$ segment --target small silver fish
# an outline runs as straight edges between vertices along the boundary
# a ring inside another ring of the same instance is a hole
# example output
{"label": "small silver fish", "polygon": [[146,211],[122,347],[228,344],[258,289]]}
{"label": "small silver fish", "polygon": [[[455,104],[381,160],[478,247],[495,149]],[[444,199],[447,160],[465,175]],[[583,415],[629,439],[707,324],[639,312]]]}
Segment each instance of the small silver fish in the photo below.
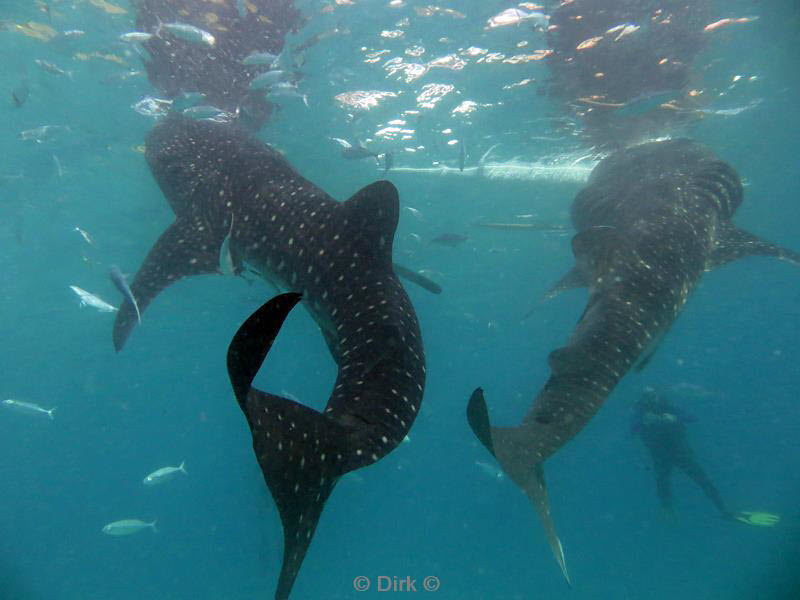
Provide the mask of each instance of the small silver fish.
{"label": "small silver fish", "polygon": [[475,463],[485,474],[494,479],[501,480],[506,476],[499,468],[495,466],[482,461],[476,461]]}
{"label": "small silver fish", "polygon": [[95,242],[88,232],[76,226],[73,230],[79,233],[86,242],[90,245],[95,246]]}
{"label": "small silver fish", "polygon": [[53,414],[56,409],[56,407],[49,409],[45,409],[38,405],[33,403],[11,399],[7,399],[2,401],[3,406],[17,411],[18,412],[25,413],[31,415],[47,415],[49,419],[54,420],[54,416]]}
{"label": "small silver fish", "polygon": [[193,43],[204,44],[213,47],[216,42],[215,37],[209,32],[189,24],[177,22],[164,23],[159,26],[159,30],[163,29],[180,39]]}
{"label": "small silver fish", "polygon": [[279,56],[268,52],[261,52],[255,51],[250,54],[241,61],[243,65],[273,65],[279,61]]}
{"label": "small silver fish", "polygon": [[116,265],[112,265],[109,274],[111,280],[117,288],[123,295],[124,298],[133,305],[137,316],[137,320],[140,325],[141,321],[141,317],[137,301],[129,286],[125,277]]}
{"label": "small silver fish", "polygon": [[173,100],[172,99],[171,109],[181,111],[196,106],[201,105],[201,103],[205,101],[206,97],[204,93],[197,91],[192,92],[184,92],[179,95]]}
{"label": "small silver fish", "polygon": [[101,531],[106,535],[119,536],[125,536],[137,533],[150,527],[154,533],[157,533],[156,522],[155,520],[149,523],[136,519],[125,519],[110,523],[104,526]]}
{"label": "small silver fish", "polygon": [[192,106],[183,110],[182,114],[190,118],[201,120],[214,120],[218,122],[229,122],[236,116],[231,113],[217,107],[209,105],[198,105],[196,106]]}
{"label": "small silver fish", "polygon": [[75,285],[69,285],[70,289],[79,297],[81,307],[86,306],[90,306],[102,312],[114,312],[118,310],[117,308],[104,301],[99,297]]}
{"label": "small silver fish", "polygon": [[272,100],[289,97],[297,98],[301,99],[306,107],[309,106],[307,95],[300,92],[296,86],[296,85],[286,82],[279,82],[279,83],[272,85],[269,89],[266,95],[267,98]]}
{"label": "small silver fish", "polygon": [[489,19],[487,24],[489,28],[494,28],[508,26],[515,26],[520,24],[525,21],[532,21],[535,26],[546,27],[549,23],[549,16],[539,12],[526,12],[518,8],[509,8],[496,15]]}
{"label": "small silver fish", "polygon": [[55,134],[60,131],[69,131],[69,127],[56,125],[43,125],[43,126],[21,131],[18,135],[19,139],[27,141],[32,140],[41,143],[46,140],[52,139]]}
{"label": "small silver fish", "polygon": [[70,30],[66,30],[62,32],[61,36],[68,38],[77,38],[81,37],[85,35],[85,31],[77,29]]}
{"label": "small silver fish", "polygon": [[231,215],[231,221],[229,231],[223,240],[220,248],[219,257],[219,268],[223,275],[236,275],[236,269],[230,247],[230,243],[233,227],[233,215]]}
{"label": "small silver fish", "polygon": [[148,41],[153,37],[153,34],[145,32],[134,31],[123,34],[119,36],[120,41],[127,43],[143,43]]}
{"label": "small silver fish", "polygon": [[161,484],[174,478],[179,473],[188,474],[185,468],[185,461],[182,461],[178,467],[169,466],[160,468],[149,474],[143,479],[143,484],[150,486]]}
{"label": "small silver fish", "polygon": [[57,176],[60,178],[64,176],[64,170],[59,159],[58,158],[54,153],[51,158],[53,158]]}
{"label": "small silver fish", "polygon": [[406,206],[402,208],[410,213],[417,219],[420,221],[424,221],[425,220],[421,212],[417,209],[413,207],[409,206]]}
{"label": "small silver fish", "polygon": [[270,70],[256,76],[249,84],[249,89],[251,90],[268,88],[286,79],[288,75],[285,71],[279,70]]}
{"label": "small silver fish", "polygon": [[40,59],[35,59],[35,64],[45,71],[53,75],[66,76],[71,79],[72,77],[72,72],[63,70],[54,64],[44,60]]}

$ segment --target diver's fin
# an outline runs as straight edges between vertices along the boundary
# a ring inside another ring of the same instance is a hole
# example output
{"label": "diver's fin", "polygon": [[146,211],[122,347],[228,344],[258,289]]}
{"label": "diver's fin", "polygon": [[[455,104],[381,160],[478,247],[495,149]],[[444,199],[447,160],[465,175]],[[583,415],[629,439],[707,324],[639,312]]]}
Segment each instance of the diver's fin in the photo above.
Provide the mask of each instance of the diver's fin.
{"label": "diver's fin", "polygon": [[724,230],[711,257],[711,267],[719,266],[746,256],[755,255],[770,256],[789,261],[800,266],[800,253],[782,247],[763,240],[757,236],[746,231],[731,226]]}
{"label": "diver's fin", "polygon": [[780,516],[772,513],[757,511],[741,511],[734,514],[733,518],[738,521],[752,526],[769,527],[773,527],[780,522]]}
{"label": "diver's fin", "polygon": [[413,270],[405,267],[396,263],[393,263],[394,272],[399,276],[413,283],[434,294],[439,294],[442,292],[442,288],[437,283]]}
{"label": "diver's fin", "polygon": [[343,206],[348,212],[347,222],[352,238],[352,245],[364,256],[374,256],[386,268],[390,268],[393,240],[399,217],[399,195],[394,185],[384,180],[379,180],[361,189],[345,202]]}
{"label": "diver's fin", "polygon": [[229,376],[237,399],[246,417],[252,433],[254,451],[267,485],[277,505],[284,530],[284,556],[275,596],[276,600],[287,600],[309,546],[325,503],[341,475],[365,463],[350,449],[352,432],[343,425],[312,409],[291,400],[252,388],[251,384],[287,315],[300,299],[300,294],[288,293],[273,298],[249,317],[236,333],[228,349],[227,362]]}
{"label": "diver's fin", "polygon": [[[138,271],[130,288],[137,301],[139,310],[143,312],[152,300],[166,287],[184,277],[195,275],[219,273],[219,250],[227,229],[217,232],[207,227],[202,218],[188,215],[178,219],[167,228],[150,250],[142,265]],[[137,321],[136,311],[128,301],[121,305],[115,320],[112,334],[114,346],[117,351],[121,350]]]}

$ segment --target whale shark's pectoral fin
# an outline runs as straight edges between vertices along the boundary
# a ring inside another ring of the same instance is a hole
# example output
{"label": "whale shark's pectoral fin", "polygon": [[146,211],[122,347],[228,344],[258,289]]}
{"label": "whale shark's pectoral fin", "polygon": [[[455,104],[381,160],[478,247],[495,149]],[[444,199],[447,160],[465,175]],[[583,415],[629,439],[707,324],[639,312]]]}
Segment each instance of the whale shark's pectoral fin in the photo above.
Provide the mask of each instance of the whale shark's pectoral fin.
{"label": "whale shark's pectoral fin", "polygon": [[732,226],[724,230],[711,257],[709,268],[720,266],[746,256],[755,255],[770,256],[789,261],[800,266],[800,253],[782,247],[763,240],[757,236]]}
{"label": "whale shark's pectoral fin", "polygon": [[534,449],[534,434],[530,425],[524,424],[518,427],[491,427],[487,408],[482,389],[478,388],[472,393],[467,408],[467,418],[472,431],[485,447],[498,461],[503,470],[516,485],[522,489],[537,512],[543,525],[550,548],[568,584],[572,586],[566,565],[563,547],[557,534],[550,511],[541,459]]}
{"label": "whale shark's pectoral fin", "polygon": [[442,288],[437,283],[413,270],[405,267],[396,263],[393,263],[394,270],[397,275],[413,283],[434,294],[439,294],[442,292]]}
{"label": "whale shark's pectoral fin", "polygon": [[[152,300],[166,287],[184,277],[194,275],[218,273],[220,240],[215,239],[213,234],[199,217],[186,216],[177,220],[167,228],[150,250],[130,287],[133,294],[137,301],[139,309],[142,313]],[[136,311],[131,303],[127,302],[122,304],[115,320],[112,334],[114,346],[117,351],[121,350],[137,321]]]}
{"label": "whale shark's pectoral fin", "polygon": [[523,321],[530,317],[542,303],[554,298],[566,290],[587,286],[585,275],[577,266],[573,266],[567,273],[548,289],[536,303],[522,318]]}
{"label": "whale shark's pectoral fin", "polygon": [[277,505],[284,531],[284,556],[275,596],[276,600],[287,600],[309,546],[325,503],[341,475],[356,467],[353,450],[348,450],[348,441],[352,439],[349,429],[325,415],[289,399],[266,393],[252,387],[252,382],[288,314],[301,298],[299,294],[287,293],[275,297],[250,316],[236,333],[228,349],[227,366],[234,393],[246,417],[252,433],[254,451],[266,483]]}

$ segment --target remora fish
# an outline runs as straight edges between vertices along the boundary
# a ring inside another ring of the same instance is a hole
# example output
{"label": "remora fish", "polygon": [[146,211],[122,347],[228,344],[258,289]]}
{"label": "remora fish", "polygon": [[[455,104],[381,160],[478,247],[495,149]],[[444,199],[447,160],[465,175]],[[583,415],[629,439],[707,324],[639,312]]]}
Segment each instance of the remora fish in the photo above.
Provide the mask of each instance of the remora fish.
{"label": "remora fish", "polygon": [[36,404],[28,402],[11,399],[2,400],[2,404],[6,407],[22,413],[33,415],[47,415],[51,420],[55,420],[53,414],[57,407],[47,410]]}
{"label": "remora fish", "polygon": [[112,265],[109,272],[110,279],[122,294],[124,299],[127,301],[127,305],[123,303],[123,306],[132,306],[135,312],[137,318],[137,322],[141,324],[141,313],[135,296],[127,282],[126,278],[116,265]]}
{"label": "remora fish", "polygon": [[638,360],[650,358],[652,343],[667,331],[705,271],[742,257],[756,254],[773,256],[800,264],[800,255],[764,241],[736,227],[731,220],[744,194],[737,173],[706,149],[688,140],[653,142],[621,151],[601,161],[572,205],[572,221],[578,233],[571,242],[577,264],[553,287],[553,293],[572,287],[589,286],[588,305],[565,347],[554,350],[548,358],[551,374],[521,424],[515,427],[491,427],[482,389],[477,388],[468,402],[467,417],[474,434],[496,458],[509,478],[524,491],[541,518],[552,551],[568,583],[569,578],[562,546],[551,518],[544,479],[542,463],[580,431],[598,410],[618,382]]}
{"label": "remora fish", "polygon": [[[148,134],[145,158],[177,217],[149,252],[131,287],[143,311],[162,289],[186,276],[218,273],[219,249],[234,222],[229,244],[233,253],[269,278],[303,294],[305,305],[318,324],[339,370],[333,391],[322,413],[290,400],[251,389],[251,382],[286,314],[299,299],[299,294],[282,295],[269,302],[242,326],[229,348],[228,367],[235,394],[251,428],[256,455],[284,526],[284,556],[275,598],[287,598],[302,563],[324,505],[341,475],[378,461],[403,441],[419,411],[425,379],[424,353],[417,320],[408,296],[393,271],[391,253],[400,205],[395,187],[385,180],[372,183],[341,204],[297,173],[279,153],[240,130],[204,121],[189,120],[175,115],[168,117]],[[126,302],[118,314],[113,333],[115,348],[121,349],[137,320],[132,307]]]}
{"label": "remora fish", "polygon": [[116,312],[118,309],[103,300],[99,297],[75,285],[69,285],[70,289],[79,297],[81,307],[86,306],[90,306],[97,309],[102,312]]}
{"label": "remora fish", "polygon": [[143,484],[146,485],[151,486],[163,483],[172,479],[180,473],[187,475],[188,474],[185,468],[185,461],[182,461],[178,467],[169,466],[160,468],[149,474],[143,479]]}

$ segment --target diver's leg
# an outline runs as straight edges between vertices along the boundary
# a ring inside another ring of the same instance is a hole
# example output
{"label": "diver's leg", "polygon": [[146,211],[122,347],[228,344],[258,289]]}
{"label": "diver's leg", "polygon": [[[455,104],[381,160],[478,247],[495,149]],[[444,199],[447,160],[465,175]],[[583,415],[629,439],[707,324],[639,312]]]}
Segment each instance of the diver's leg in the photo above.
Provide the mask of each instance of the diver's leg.
{"label": "diver's leg", "polygon": [[714,484],[712,482],[703,469],[695,459],[690,449],[686,448],[677,458],[676,465],[680,468],[697,484],[725,518],[730,518],[731,514]]}
{"label": "diver's leg", "polygon": [[673,511],[673,503],[672,498],[670,476],[672,468],[672,464],[670,461],[661,459],[656,461],[654,458],[654,468],[656,480],[656,486],[657,494],[664,512],[671,515]]}

